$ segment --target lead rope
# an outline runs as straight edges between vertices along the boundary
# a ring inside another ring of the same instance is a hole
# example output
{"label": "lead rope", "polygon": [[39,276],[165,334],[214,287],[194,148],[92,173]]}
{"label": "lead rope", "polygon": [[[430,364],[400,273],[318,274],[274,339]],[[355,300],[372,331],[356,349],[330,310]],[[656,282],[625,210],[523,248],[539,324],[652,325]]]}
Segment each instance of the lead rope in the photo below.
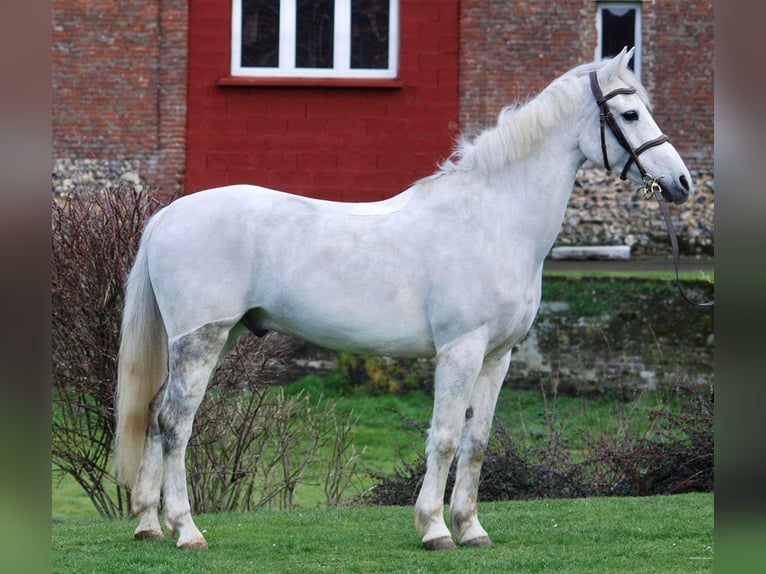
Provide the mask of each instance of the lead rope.
{"label": "lead rope", "polygon": [[643,189],[646,197],[653,196],[657,202],[663,215],[670,240],[673,256],[675,272],[675,279],[676,285],[682,297],[689,303],[695,306],[704,308],[714,306],[714,300],[699,302],[692,299],[687,295],[682,286],[679,275],[680,265],[680,258],[677,239],[675,231],[667,205],[667,203],[661,195],[661,189],[658,181],[660,177],[645,176]]}

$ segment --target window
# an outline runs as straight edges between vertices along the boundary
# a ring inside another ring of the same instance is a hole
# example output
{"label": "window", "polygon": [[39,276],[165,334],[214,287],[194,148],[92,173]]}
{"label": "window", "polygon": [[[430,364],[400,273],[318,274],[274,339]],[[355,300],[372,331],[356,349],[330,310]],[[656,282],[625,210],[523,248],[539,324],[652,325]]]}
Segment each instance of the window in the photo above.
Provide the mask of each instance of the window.
{"label": "window", "polygon": [[321,78],[396,78],[398,69],[399,0],[233,0],[231,76]]}
{"label": "window", "polygon": [[596,60],[616,56],[626,45],[628,48],[635,47],[634,55],[630,62],[629,66],[640,79],[641,69],[641,17],[640,4],[634,3],[603,2],[598,4],[597,25],[599,42],[597,47]]}

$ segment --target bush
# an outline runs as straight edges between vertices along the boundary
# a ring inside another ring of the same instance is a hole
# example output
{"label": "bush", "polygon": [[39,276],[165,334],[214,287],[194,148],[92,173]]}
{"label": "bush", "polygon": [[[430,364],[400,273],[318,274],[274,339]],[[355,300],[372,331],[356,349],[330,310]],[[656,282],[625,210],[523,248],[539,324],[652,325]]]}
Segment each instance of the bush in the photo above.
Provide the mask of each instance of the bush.
{"label": "bush", "polygon": [[[567,447],[562,432],[567,423],[553,410],[547,410],[545,435],[538,447],[513,439],[502,421],[495,420],[493,433],[483,463],[478,496],[482,501],[540,498],[569,498],[589,496],[639,496],[713,491],[713,396],[703,389],[680,386],[661,405],[653,409],[648,419],[638,415],[638,409],[617,411],[618,423],[612,431],[581,430],[585,454]],[[421,454],[414,464],[402,459],[399,469],[391,475],[372,474],[376,484],[367,496],[371,504],[406,505],[415,502],[426,468],[425,457]],[[445,497],[448,503],[454,479],[454,464],[449,475]],[[425,429],[417,427],[425,435]]]}
{"label": "bush", "polygon": [[647,431],[642,432],[638,425],[627,427],[627,432],[591,438],[592,464],[599,468],[600,489],[604,495],[639,496],[658,494],[676,494],[690,492],[711,492],[714,487],[714,434],[713,393],[699,388],[677,387],[675,397],[670,397],[668,403],[679,402],[680,406],[674,409],[668,404],[655,410]]}
{"label": "bush", "polygon": [[52,201],[52,362],[53,378],[52,449],[54,468],[70,475],[82,486],[102,516],[113,517],[122,515],[127,510],[126,493],[112,481],[108,471],[113,437],[113,403],[124,284],[145,222],[161,205],[149,195],[128,187],[122,187],[113,192],[84,192],[63,201]]}

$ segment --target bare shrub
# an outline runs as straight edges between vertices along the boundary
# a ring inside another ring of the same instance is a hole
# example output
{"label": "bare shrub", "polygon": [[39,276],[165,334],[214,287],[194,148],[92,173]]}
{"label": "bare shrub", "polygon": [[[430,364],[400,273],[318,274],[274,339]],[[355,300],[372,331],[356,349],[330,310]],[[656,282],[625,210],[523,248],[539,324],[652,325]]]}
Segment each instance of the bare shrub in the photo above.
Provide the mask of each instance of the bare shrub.
{"label": "bare shrub", "polygon": [[[713,394],[711,390],[679,385],[665,404],[655,409],[644,430],[639,422],[627,423],[622,431],[591,437],[591,455],[589,463],[594,466],[593,480],[603,495],[640,496],[659,494],[675,494],[699,491],[712,491],[714,487],[714,433]],[[675,410],[670,407],[672,401],[680,402],[680,406]]]}
{"label": "bare shrub", "polygon": [[84,488],[100,515],[110,517],[122,515],[126,510],[126,493],[113,482],[108,472],[113,436],[113,399],[124,281],[129,271],[145,221],[161,205],[149,195],[128,187],[122,187],[113,192],[83,192],[63,201],[52,201],[52,368],[53,372],[52,449],[54,469],[72,476]]}
{"label": "bare shrub", "polygon": [[352,433],[358,421],[351,412],[348,417],[342,420],[335,416],[330,417],[332,425],[329,430],[333,433],[334,438],[330,446],[323,483],[323,491],[325,495],[327,506],[339,506],[345,503],[347,491],[352,491],[361,497],[360,476],[357,466],[366,451],[366,446],[358,452],[352,441]]}

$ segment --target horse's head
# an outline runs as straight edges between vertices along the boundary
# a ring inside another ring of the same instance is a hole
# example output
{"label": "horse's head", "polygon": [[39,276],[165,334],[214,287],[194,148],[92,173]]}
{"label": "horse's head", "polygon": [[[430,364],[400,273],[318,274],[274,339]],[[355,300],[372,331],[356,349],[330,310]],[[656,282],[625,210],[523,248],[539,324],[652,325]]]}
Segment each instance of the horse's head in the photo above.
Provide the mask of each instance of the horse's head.
{"label": "horse's head", "polygon": [[590,73],[588,90],[592,104],[592,113],[588,114],[581,131],[579,143],[582,153],[595,164],[602,165],[608,169],[619,167],[622,172],[621,176],[650,187],[654,183],[659,183],[663,197],[668,201],[680,204],[687,200],[691,189],[692,181],[688,170],[680,156],[657,125],[650,112],[646,92],[627,66],[634,51],[624,49],[621,53]]}

